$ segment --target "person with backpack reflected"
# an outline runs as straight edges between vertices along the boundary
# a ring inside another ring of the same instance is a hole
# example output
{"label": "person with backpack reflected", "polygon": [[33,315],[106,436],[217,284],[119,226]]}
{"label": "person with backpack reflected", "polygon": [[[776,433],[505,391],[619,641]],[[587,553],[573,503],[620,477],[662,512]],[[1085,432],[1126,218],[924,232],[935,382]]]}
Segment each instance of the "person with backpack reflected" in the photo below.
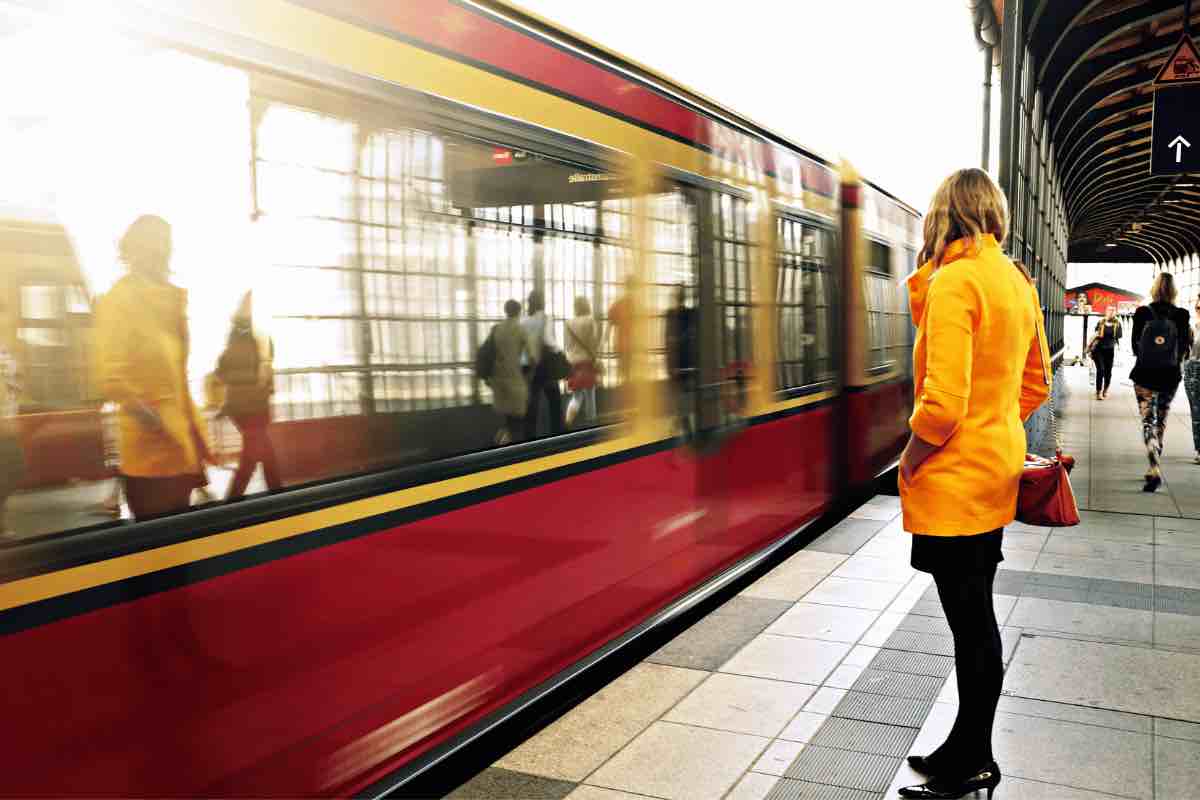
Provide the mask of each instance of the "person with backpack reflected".
{"label": "person with backpack reflected", "polygon": [[1162,272],[1156,277],[1151,289],[1151,304],[1138,308],[1134,316],[1132,342],[1136,362],[1130,376],[1135,385],[1135,392],[1141,417],[1149,467],[1144,477],[1144,492],[1155,492],[1162,481],[1160,461],[1168,412],[1182,377],[1180,364],[1190,351],[1192,340],[1188,311],[1174,305],[1178,293],[1172,274]]}

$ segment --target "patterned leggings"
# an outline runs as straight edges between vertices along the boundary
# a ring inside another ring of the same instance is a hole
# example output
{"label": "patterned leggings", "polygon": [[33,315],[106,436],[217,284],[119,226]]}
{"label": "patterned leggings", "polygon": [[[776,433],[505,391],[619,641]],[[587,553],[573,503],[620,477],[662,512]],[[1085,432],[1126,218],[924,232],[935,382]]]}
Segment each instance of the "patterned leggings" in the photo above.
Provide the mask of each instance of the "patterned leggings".
{"label": "patterned leggings", "polygon": [[1159,474],[1160,470],[1159,460],[1163,445],[1167,417],[1177,386],[1165,391],[1155,391],[1139,385],[1135,385],[1135,392],[1142,420],[1144,441],[1150,466],[1148,474]]}
{"label": "patterned leggings", "polygon": [[1200,455],[1200,360],[1188,360],[1184,365],[1184,383],[1186,392],[1191,408],[1192,432],[1195,451]]}

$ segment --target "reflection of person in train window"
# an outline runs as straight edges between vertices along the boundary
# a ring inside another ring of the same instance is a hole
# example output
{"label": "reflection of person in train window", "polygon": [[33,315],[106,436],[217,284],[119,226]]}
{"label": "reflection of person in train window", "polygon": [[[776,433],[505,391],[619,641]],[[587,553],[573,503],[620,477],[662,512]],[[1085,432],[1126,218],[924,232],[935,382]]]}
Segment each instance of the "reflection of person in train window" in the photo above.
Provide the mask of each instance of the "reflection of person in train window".
{"label": "reflection of person in train window", "polygon": [[96,305],[97,374],[104,397],[118,404],[120,473],[124,480],[126,499],[136,519],[188,508],[192,490],[205,486],[204,463],[211,460],[204,435],[205,428],[189,392],[186,373],[189,342],[186,311],[187,293],[168,281],[168,266],[171,253],[171,230],[166,220],[149,215],[138,218],[119,241],[119,256],[129,270]]}
{"label": "reflection of person in train window", "polygon": [[[16,424],[21,391],[17,363],[7,348],[0,344],[0,538],[13,535],[7,525],[7,501],[25,476],[25,462]],[[6,330],[7,307],[0,305],[0,330]]]}
{"label": "reflection of person in train window", "polygon": [[665,336],[667,361],[673,396],[673,409],[676,413],[681,435],[688,439],[692,433],[691,416],[692,410],[691,405],[696,363],[697,326],[695,309],[688,307],[686,300],[687,287],[681,284],[675,289],[675,305],[667,312]]}
{"label": "reflection of person in train window", "polygon": [[246,292],[233,318],[226,347],[220,357],[216,373],[226,388],[222,413],[230,417],[242,438],[241,453],[238,466],[226,496],[227,500],[242,497],[257,465],[262,462],[266,482],[270,491],[282,488],[276,455],[268,434],[271,398],[274,393],[273,341],[253,325],[252,293]]}

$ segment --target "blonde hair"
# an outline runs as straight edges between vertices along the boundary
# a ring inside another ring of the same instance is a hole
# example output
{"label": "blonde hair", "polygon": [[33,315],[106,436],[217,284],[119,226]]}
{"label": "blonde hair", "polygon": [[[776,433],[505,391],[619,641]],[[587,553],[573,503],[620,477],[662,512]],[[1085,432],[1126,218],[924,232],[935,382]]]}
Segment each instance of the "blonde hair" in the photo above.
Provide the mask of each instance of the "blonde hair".
{"label": "blonde hair", "polygon": [[171,229],[169,223],[157,215],[143,215],[136,219],[129,227],[118,242],[118,251],[120,259],[131,268],[137,268],[145,261],[164,260],[170,256],[171,240]]}
{"label": "blonde hair", "polygon": [[1165,272],[1160,272],[1155,278],[1150,291],[1152,302],[1163,302],[1174,305],[1177,297],[1177,291],[1172,274]]}
{"label": "blonde hair", "polygon": [[969,238],[977,249],[981,235],[992,234],[998,243],[1003,243],[1008,233],[1008,206],[1004,194],[986,172],[976,168],[958,170],[944,180],[936,192],[924,221],[924,242],[919,259],[920,263],[932,262],[934,270],[941,266],[948,244],[960,239]]}

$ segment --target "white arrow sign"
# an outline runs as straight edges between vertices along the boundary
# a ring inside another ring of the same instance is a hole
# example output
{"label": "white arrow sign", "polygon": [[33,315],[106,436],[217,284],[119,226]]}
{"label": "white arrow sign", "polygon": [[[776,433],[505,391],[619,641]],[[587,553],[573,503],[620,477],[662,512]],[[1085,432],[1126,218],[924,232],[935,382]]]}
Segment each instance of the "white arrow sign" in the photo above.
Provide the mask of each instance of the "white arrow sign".
{"label": "white arrow sign", "polygon": [[1182,159],[1182,152],[1184,147],[1191,147],[1190,143],[1181,135],[1177,135],[1177,137],[1167,146],[1176,148],[1176,163],[1181,163]]}

